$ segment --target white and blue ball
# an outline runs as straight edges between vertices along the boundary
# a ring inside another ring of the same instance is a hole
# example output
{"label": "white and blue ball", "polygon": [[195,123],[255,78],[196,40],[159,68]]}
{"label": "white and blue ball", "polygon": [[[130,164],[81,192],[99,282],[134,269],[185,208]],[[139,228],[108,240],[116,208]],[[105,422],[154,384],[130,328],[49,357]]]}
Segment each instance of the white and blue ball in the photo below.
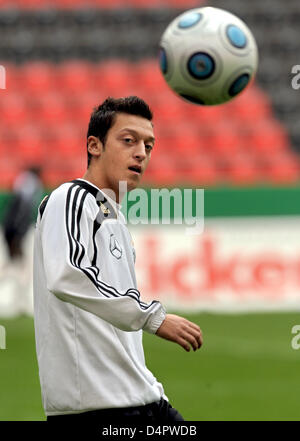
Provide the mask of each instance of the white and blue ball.
{"label": "white and blue ball", "polygon": [[221,9],[210,7],[204,7],[189,10],[175,18],[166,29],[161,39],[160,46],[160,68],[167,83],[176,93],[189,102],[202,105],[216,105],[229,101],[241,93],[251,82],[256,74],[258,62],[258,52],[256,42],[252,33],[244,22],[233,14]]}

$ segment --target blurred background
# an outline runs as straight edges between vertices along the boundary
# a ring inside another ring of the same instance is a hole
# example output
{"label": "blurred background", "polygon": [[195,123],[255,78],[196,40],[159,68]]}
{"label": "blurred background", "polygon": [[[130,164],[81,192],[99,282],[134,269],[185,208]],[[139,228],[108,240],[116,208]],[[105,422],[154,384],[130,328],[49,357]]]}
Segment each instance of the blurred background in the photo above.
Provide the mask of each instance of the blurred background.
{"label": "blurred background", "polygon": [[[0,238],[0,325],[6,329],[5,338],[0,339],[0,420],[33,420],[45,418],[41,404],[32,315],[32,252],[33,224],[37,206],[44,195],[63,182],[82,176],[86,168],[86,133],[91,110],[108,96],[139,95],[153,108],[157,142],[144,182],[145,188],[205,188],[205,227],[203,235],[188,237],[180,226],[130,226],[137,253],[137,276],[140,290],[145,299],[158,298],[171,310],[180,312],[199,324],[203,330],[205,343],[199,354],[185,354],[179,347],[148,335],[144,337],[147,365],[163,383],[170,401],[189,420],[299,420],[299,370],[300,352],[292,348],[292,326],[300,324],[300,156],[300,91],[292,88],[292,67],[300,63],[300,6],[298,0],[251,0],[229,0],[205,2],[190,0],[0,0],[0,62],[6,72],[6,89],[0,89],[0,220],[2,227]],[[243,93],[230,103],[210,108],[194,106],[179,99],[167,86],[159,70],[157,58],[160,37],[170,21],[186,9],[205,5],[224,8],[242,18],[251,29],[257,41],[260,60],[256,81]]]}

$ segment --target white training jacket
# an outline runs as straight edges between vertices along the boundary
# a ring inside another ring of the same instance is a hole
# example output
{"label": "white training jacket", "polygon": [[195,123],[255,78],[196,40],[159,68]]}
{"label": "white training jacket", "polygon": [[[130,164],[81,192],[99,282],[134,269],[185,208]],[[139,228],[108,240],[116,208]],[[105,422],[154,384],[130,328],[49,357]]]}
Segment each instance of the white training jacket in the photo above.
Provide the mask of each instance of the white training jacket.
{"label": "white training jacket", "polygon": [[137,287],[134,266],[135,257],[132,240],[119,206],[94,185],[82,179],[78,179],[60,186],[41,202],[37,219],[34,250],[34,312],[36,345],[43,404],[47,416],[88,411],[97,409],[138,406],[157,401],[164,395],[163,387],[146,367],[142,342],[142,332],[155,333],[165,317],[165,310],[159,302],[153,301],[148,304],[141,301]]}

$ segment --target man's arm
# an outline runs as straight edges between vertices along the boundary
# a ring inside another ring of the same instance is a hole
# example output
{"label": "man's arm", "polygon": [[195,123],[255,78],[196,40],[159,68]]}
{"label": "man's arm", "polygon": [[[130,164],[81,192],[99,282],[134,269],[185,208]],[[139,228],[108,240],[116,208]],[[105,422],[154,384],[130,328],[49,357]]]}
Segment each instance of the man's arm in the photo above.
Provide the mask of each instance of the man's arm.
{"label": "man's arm", "polygon": [[53,193],[47,205],[47,209],[39,226],[43,252],[43,260],[46,276],[47,288],[58,298],[96,315],[120,329],[127,331],[143,330],[179,344],[188,351],[191,344],[194,350],[198,349],[202,343],[202,335],[198,326],[181,317],[165,313],[163,306],[158,302],[145,303],[140,300],[139,293],[134,287],[126,292],[120,292],[114,287],[101,280],[98,268],[93,264],[88,256],[89,244],[93,229],[92,219],[88,216],[87,194],[85,190],[75,187],[67,192],[60,190]]}

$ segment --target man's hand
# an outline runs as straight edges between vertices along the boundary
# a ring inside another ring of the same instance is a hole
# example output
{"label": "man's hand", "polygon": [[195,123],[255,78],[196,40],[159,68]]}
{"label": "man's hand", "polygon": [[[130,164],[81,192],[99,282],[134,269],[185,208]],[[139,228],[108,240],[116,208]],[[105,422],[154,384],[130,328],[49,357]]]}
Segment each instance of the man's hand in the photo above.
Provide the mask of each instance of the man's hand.
{"label": "man's hand", "polygon": [[201,347],[203,343],[202,333],[200,327],[194,323],[189,321],[182,317],[172,314],[167,314],[165,319],[160,326],[156,332],[156,335],[179,344],[181,346],[189,353],[191,345],[194,351],[195,351]]}

